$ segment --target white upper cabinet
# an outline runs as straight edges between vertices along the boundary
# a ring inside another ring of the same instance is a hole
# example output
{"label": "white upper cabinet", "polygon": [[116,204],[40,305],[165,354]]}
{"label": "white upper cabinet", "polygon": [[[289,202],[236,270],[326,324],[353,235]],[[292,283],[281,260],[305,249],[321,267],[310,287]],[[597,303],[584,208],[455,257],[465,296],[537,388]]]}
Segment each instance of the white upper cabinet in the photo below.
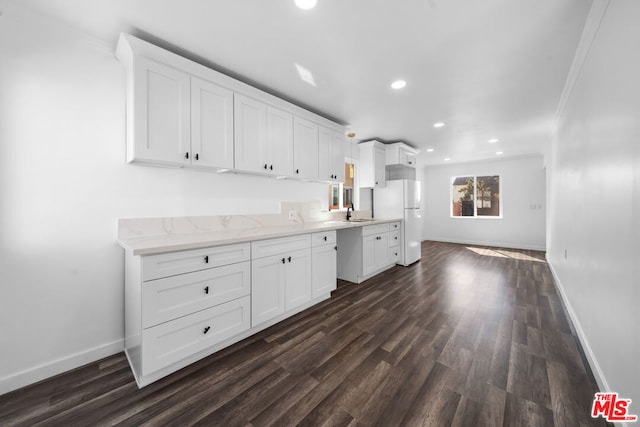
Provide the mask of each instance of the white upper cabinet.
{"label": "white upper cabinet", "polygon": [[192,166],[207,167],[233,169],[234,163],[233,92],[204,80],[193,77],[191,81],[191,149],[189,155]]}
{"label": "white upper cabinet", "polygon": [[297,116],[294,116],[293,123],[293,177],[308,180],[318,180],[319,161],[318,160],[319,128],[317,124]]}
{"label": "white upper cabinet", "polygon": [[293,116],[291,113],[269,106],[267,108],[267,130],[268,134],[267,143],[267,163],[269,163],[269,173],[280,176],[291,176],[293,173]]}
{"label": "white upper cabinet", "polygon": [[268,164],[267,133],[267,106],[263,103],[237,93],[234,98],[234,106],[235,156],[235,168],[242,171],[266,173],[271,165]]}
{"label": "white upper cabinet", "polygon": [[342,134],[333,130],[320,126],[319,129],[319,153],[318,157],[319,171],[319,181],[340,182],[344,181],[344,149],[343,145],[344,141]]}
{"label": "white upper cabinet", "polygon": [[291,176],[293,167],[293,115],[289,113],[243,95],[236,94],[234,99],[235,123],[235,169],[245,171],[272,175]]}
{"label": "white upper cabinet", "polygon": [[377,188],[386,186],[385,155],[385,150],[383,145],[377,141],[369,141],[360,144],[360,187],[365,188]]}
{"label": "white upper cabinet", "polygon": [[139,56],[136,60],[128,99],[129,125],[128,134],[129,140],[127,158],[128,162],[138,162],[180,166],[187,162],[185,155],[190,145],[190,104],[190,78],[188,74],[173,68]]}
{"label": "white upper cabinet", "polygon": [[115,55],[127,70],[127,161],[167,166],[205,168],[214,170],[231,169],[244,172],[322,181],[338,182],[343,180],[344,168],[343,136],[338,125],[326,119],[225,75],[130,35],[121,33]]}
{"label": "white upper cabinet", "polygon": [[404,167],[415,168],[418,151],[403,143],[394,143],[386,146],[386,166],[400,166]]}

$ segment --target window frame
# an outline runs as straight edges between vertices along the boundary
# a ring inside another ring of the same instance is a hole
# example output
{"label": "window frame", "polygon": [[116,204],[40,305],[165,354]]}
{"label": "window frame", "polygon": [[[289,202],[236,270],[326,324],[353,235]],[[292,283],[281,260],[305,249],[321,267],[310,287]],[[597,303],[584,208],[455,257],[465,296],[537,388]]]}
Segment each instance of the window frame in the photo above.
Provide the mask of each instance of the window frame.
{"label": "window frame", "polygon": [[[450,218],[458,219],[462,218],[467,219],[503,219],[502,174],[460,174],[458,175],[451,176],[449,183],[449,210]],[[477,182],[479,177],[495,177],[498,176],[499,186],[499,215],[478,215],[478,189]],[[474,216],[461,216],[463,215],[455,216],[453,213],[453,205],[454,201],[453,194],[453,187],[455,180],[461,178],[473,178],[474,184],[473,204],[474,210]]]}

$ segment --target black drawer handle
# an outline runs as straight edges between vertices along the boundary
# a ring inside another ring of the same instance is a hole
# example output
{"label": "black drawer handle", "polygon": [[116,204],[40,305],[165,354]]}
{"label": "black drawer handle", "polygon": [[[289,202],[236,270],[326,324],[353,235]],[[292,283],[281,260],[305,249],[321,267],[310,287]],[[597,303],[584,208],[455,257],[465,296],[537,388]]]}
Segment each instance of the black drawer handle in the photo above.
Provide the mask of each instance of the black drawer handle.
{"label": "black drawer handle", "polygon": [[327,241],[327,236],[324,236],[323,239],[325,241]]}
{"label": "black drawer handle", "polygon": [[199,160],[199,155],[197,152],[195,155],[195,159],[196,161]]}
{"label": "black drawer handle", "polygon": [[270,165],[270,168],[268,169],[273,170],[273,165]]}
{"label": "black drawer handle", "polygon": [[338,251],[336,250],[338,249],[337,246],[336,247],[335,245],[334,250]]}
{"label": "black drawer handle", "polygon": [[206,286],[204,289],[205,294],[209,294],[209,286]]}
{"label": "black drawer handle", "polygon": [[206,334],[207,334],[210,329],[210,328],[208,325],[206,328],[205,326],[203,333]]}
{"label": "black drawer handle", "polygon": [[209,263],[209,259],[208,255],[204,257],[204,262],[208,264]]}
{"label": "black drawer handle", "polygon": [[395,255],[396,256],[399,254],[396,252]]}
{"label": "black drawer handle", "polygon": [[189,154],[190,153],[186,152],[185,157],[187,159],[189,159]]}
{"label": "black drawer handle", "polygon": [[268,165],[266,164],[264,164],[264,168],[265,170],[268,169]]}
{"label": "black drawer handle", "polygon": [[282,258],[281,262],[284,264],[286,262],[285,258]]}
{"label": "black drawer handle", "polygon": [[296,169],[296,174],[299,174],[299,169]]}
{"label": "black drawer handle", "polygon": [[399,240],[398,239],[397,235],[396,237],[394,237],[395,240]]}
{"label": "black drawer handle", "polygon": [[292,259],[292,258],[290,255],[288,258],[288,262],[291,263]]}

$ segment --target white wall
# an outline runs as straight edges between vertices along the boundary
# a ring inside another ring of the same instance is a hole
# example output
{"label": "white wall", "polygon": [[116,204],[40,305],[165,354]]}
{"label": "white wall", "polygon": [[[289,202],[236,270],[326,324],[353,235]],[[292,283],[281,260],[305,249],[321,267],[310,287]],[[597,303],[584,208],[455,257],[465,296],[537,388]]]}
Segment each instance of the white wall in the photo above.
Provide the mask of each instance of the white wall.
{"label": "white wall", "polygon": [[[431,166],[423,167],[418,179],[422,181],[423,201],[423,240],[430,240],[541,250],[545,250],[545,173],[541,156],[505,158],[489,161]],[[500,219],[482,218],[454,218],[450,217],[451,207],[451,177],[456,176],[474,176],[501,175],[501,200],[504,217]]]}
{"label": "white wall", "polygon": [[640,414],[640,319],[638,306],[640,302],[640,104],[640,2],[633,0],[617,0],[609,3],[600,25],[590,46],[583,47],[587,53],[581,69],[573,70],[577,78],[560,117],[558,131],[551,148],[548,259],[554,270],[595,373],[602,386],[633,400],[631,413]]}
{"label": "white wall", "polygon": [[220,175],[196,171],[138,166],[125,164],[125,88],[124,71],[114,56],[114,48],[23,10],[19,6],[0,2],[0,134],[0,326],[0,394],[9,390],[121,350],[123,335],[123,252],[116,242],[116,224],[119,217],[206,215],[242,213],[276,213],[281,200],[319,200],[327,207],[327,184],[303,183],[241,175]]}

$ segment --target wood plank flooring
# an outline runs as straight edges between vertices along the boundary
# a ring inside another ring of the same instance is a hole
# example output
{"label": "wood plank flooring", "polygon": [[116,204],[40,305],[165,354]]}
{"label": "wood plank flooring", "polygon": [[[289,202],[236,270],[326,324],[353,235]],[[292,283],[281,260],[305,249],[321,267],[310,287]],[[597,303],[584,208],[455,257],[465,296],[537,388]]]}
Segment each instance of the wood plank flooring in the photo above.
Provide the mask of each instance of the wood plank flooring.
{"label": "wood plank flooring", "polygon": [[596,385],[558,295],[542,252],[488,248],[423,241],[423,260],[407,268],[398,266],[359,285],[341,282],[331,299],[138,391],[123,353],[118,354],[26,388],[0,396],[0,426],[25,425],[138,425],[369,426],[605,426],[604,420],[589,418]]}

